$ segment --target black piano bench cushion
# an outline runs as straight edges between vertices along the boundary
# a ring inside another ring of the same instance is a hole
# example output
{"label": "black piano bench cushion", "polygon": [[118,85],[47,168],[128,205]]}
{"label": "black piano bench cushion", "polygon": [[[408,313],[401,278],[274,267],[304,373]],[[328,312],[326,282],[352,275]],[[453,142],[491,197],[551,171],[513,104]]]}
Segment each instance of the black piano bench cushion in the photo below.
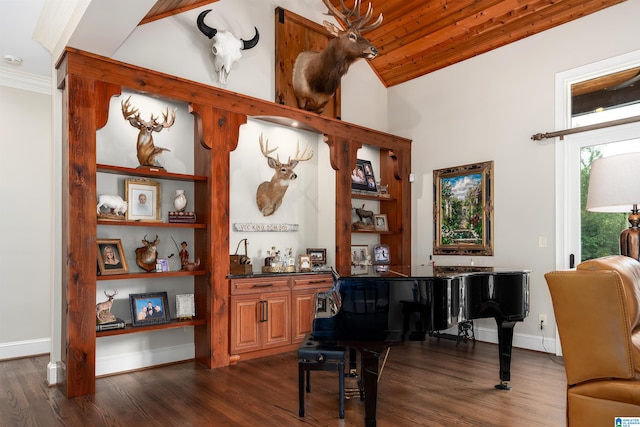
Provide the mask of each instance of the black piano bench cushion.
{"label": "black piano bench cushion", "polygon": [[338,371],[339,411],[339,416],[342,420],[345,416],[344,403],[345,398],[344,383],[344,374],[346,349],[342,346],[332,346],[316,342],[313,338],[312,334],[307,334],[305,337],[298,350],[298,368],[299,390],[299,416],[304,418],[304,406],[305,376],[306,378],[306,392],[310,393],[310,370]]}

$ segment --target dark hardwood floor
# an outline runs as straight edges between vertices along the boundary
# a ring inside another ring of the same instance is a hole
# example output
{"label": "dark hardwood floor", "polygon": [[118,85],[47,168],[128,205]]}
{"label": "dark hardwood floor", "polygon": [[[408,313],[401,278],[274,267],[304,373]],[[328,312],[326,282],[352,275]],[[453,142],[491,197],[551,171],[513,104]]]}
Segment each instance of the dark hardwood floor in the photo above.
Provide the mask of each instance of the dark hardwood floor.
{"label": "dark hardwood floor", "polygon": [[[227,368],[208,370],[193,362],[189,362],[98,379],[96,395],[72,399],[65,399],[57,388],[46,386],[47,355],[0,362],[0,426],[195,426],[364,426],[364,405],[356,396],[346,401],[346,418],[338,419],[337,378],[335,372],[314,371],[311,375],[311,393],[306,395],[305,418],[298,418],[297,377],[297,360],[295,351],[283,354],[244,362]],[[565,372],[560,359],[547,354],[518,349],[513,350],[511,391],[495,390],[494,386],[498,381],[498,351],[496,345],[485,343],[460,343],[432,338],[423,343],[413,342],[392,348],[379,383],[378,426],[484,426],[565,426]],[[348,387],[354,380],[347,378]]]}

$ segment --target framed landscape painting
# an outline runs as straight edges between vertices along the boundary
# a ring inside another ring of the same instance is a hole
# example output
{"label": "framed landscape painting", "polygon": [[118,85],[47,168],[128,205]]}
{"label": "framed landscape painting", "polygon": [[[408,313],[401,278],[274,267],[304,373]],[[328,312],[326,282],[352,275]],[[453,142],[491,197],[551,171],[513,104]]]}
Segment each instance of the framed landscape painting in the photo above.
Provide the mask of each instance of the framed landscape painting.
{"label": "framed landscape painting", "polygon": [[493,161],[484,162],[436,170],[433,173],[434,197],[434,243],[433,248],[434,254],[461,255],[476,255],[489,256],[493,255]]}

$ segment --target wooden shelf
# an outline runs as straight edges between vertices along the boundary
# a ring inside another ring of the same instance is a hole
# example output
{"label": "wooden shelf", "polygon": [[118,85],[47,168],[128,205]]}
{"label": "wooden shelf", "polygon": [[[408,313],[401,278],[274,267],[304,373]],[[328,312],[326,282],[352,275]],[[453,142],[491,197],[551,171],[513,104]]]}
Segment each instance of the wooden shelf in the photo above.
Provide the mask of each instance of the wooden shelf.
{"label": "wooden shelf", "polygon": [[379,234],[390,235],[395,233],[391,231],[387,231],[369,230],[352,230],[352,233],[374,234]]}
{"label": "wooden shelf", "polygon": [[156,170],[155,169],[133,168],[124,167],[102,164],[96,164],[97,172],[99,172],[135,176],[150,177],[187,181],[207,181],[208,177],[200,175],[193,175],[174,173],[169,172],[160,169]]}
{"label": "wooden shelf", "polygon": [[102,337],[120,335],[135,333],[154,331],[178,328],[189,326],[203,325],[206,324],[206,319],[202,319],[194,318],[196,319],[186,320],[171,319],[171,323],[164,324],[134,327],[130,324],[126,324],[125,329],[118,329],[96,332],[96,338]]}
{"label": "wooden shelf", "polygon": [[352,199],[372,200],[381,201],[395,201],[397,200],[393,197],[385,197],[377,195],[371,195],[356,193],[351,193]]}
{"label": "wooden shelf", "polygon": [[168,277],[191,276],[201,276],[206,274],[206,270],[202,269],[203,270],[185,271],[154,272],[144,272],[132,273],[109,275],[101,275],[97,276],[97,280],[124,280],[144,278],[164,278]]}
{"label": "wooden shelf", "polygon": [[107,220],[100,220],[100,218],[97,222],[98,225],[115,226],[124,226],[147,227],[175,228],[191,228],[202,229],[207,228],[207,224],[199,223],[171,223],[155,221],[129,221]]}

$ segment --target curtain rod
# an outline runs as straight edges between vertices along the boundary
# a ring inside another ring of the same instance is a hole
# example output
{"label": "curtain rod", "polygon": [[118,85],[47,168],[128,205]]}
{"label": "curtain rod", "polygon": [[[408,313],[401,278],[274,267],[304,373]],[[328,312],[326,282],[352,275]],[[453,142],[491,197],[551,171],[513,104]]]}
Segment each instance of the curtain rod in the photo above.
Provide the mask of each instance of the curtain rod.
{"label": "curtain rod", "polygon": [[540,141],[549,138],[560,137],[560,140],[564,140],[564,136],[566,135],[578,133],[610,127],[632,123],[640,121],[640,115],[626,118],[609,121],[591,125],[584,126],[552,132],[542,133],[538,133],[531,136],[531,139],[535,141]]}

